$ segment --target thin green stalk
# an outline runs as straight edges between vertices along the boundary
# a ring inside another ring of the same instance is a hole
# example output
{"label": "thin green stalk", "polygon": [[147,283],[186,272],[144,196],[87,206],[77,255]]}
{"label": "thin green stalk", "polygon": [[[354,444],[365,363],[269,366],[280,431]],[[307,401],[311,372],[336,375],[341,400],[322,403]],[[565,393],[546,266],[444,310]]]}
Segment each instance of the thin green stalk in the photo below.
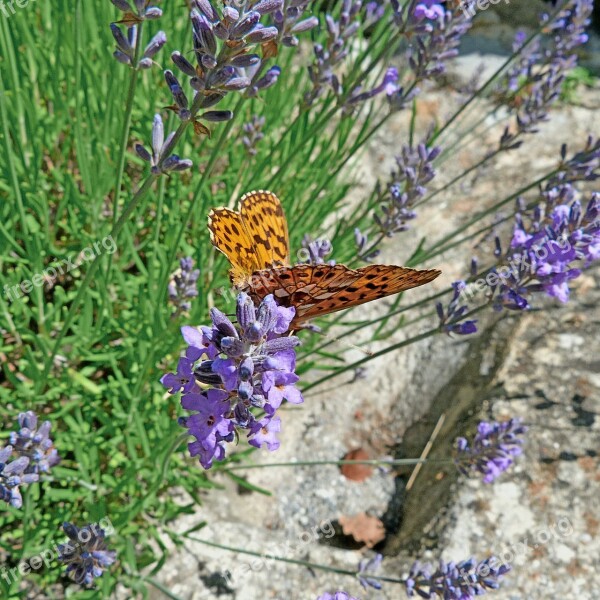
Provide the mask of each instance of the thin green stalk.
{"label": "thin green stalk", "polygon": [[413,205],[415,207],[419,206],[428,202],[441,193],[447,190],[474,171],[482,167],[489,161],[496,157],[503,149],[498,148],[483,157],[480,161],[472,165],[453,178],[452,180],[441,187],[433,191],[427,196]]}
{"label": "thin green stalk", "polygon": [[114,187],[113,206],[113,213],[112,226],[114,227],[117,221],[118,207],[125,164],[125,159],[131,126],[133,108],[139,75],[139,68],[137,67],[141,53],[142,43],[141,43],[144,24],[143,20],[138,26],[134,60],[133,63],[135,67],[131,69],[131,78],[130,76],[126,100],[125,111],[119,149],[119,154],[117,160],[117,173]]}
{"label": "thin green stalk", "polygon": [[[56,338],[49,356],[45,361],[42,374],[36,383],[36,393],[40,393],[47,387],[49,374],[55,357],[59,350],[63,339],[67,332],[75,316],[76,311],[83,299],[89,285],[92,281],[95,274],[101,262],[102,254],[98,254],[91,263],[74,299],[69,308],[62,327]],[[116,240],[120,232],[130,216],[151,187],[158,175],[151,174],[144,182],[122,214],[109,234]]]}
{"label": "thin green stalk", "polygon": [[[360,465],[383,466],[396,466],[413,465],[428,462],[432,462],[428,459],[418,459],[378,460],[334,460],[312,461],[305,461],[259,464],[243,464],[223,467],[224,470],[231,470],[254,469],[278,467],[294,467],[317,466],[334,465],[338,466],[347,465]],[[448,460],[437,462],[450,462]]]}
{"label": "thin green stalk", "polygon": [[[506,69],[515,59],[517,56],[521,55],[526,48],[543,32],[543,26],[541,25],[524,43],[521,47],[518,52],[512,54],[488,79],[450,118],[434,135],[430,141],[431,144],[436,140],[464,113],[466,109],[482,95]],[[559,14],[560,10],[551,15],[551,19],[555,17]]]}
{"label": "thin green stalk", "polygon": [[[417,335],[392,345],[377,352],[345,366],[335,370],[335,371],[324,376],[302,388],[303,395],[309,390],[320,385],[325,382],[344,373],[355,369],[363,364],[387,354],[390,352],[423,340],[440,333],[440,327],[436,327]],[[488,305],[483,305],[473,309],[464,315],[462,319],[466,319],[484,309]]]}
{"label": "thin green stalk", "polygon": [[[233,547],[202,539],[195,536],[183,533],[182,537],[212,547],[236,553],[244,554],[267,560],[272,560],[289,564],[293,564],[311,569],[317,569],[323,571],[350,576],[355,578],[359,575],[357,572],[300,560],[281,557],[268,553],[264,553],[256,552],[242,548]],[[403,584],[404,580],[382,576],[378,576],[369,574],[369,578],[371,578],[386,582]],[[174,531],[172,535],[177,535]]]}
{"label": "thin green stalk", "polygon": [[332,373],[330,373],[310,383],[302,388],[303,394],[327,381],[344,373],[355,369],[360,366],[370,361],[385,355],[393,351],[428,338],[440,332],[439,326],[425,332],[402,341],[363,358],[338,369]]}
{"label": "thin green stalk", "polygon": [[461,241],[445,246],[443,246],[486,216],[490,215],[496,211],[502,206],[514,200],[521,195],[536,187],[560,171],[560,169],[555,169],[528,185],[515,192],[492,206],[478,213],[464,224],[432,245],[428,250],[418,255],[414,262],[412,261],[411,266],[424,262],[456,246]]}

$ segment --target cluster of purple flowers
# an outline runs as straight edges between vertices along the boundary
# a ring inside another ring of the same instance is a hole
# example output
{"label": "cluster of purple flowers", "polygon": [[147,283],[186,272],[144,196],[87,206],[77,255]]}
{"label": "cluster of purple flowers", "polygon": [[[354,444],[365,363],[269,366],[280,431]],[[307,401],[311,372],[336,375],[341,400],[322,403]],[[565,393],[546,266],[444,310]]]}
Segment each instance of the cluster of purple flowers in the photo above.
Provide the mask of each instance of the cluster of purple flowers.
{"label": "cluster of purple flowers", "polygon": [[473,2],[469,0],[462,2],[443,3],[432,0],[424,0],[418,3],[395,0],[391,0],[395,22],[408,38],[410,43],[408,58],[409,65],[417,81],[437,77],[445,71],[445,64],[447,60],[457,55],[460,41],[470,28],[472,17],[468,9]]}
{"label": "cluster of purple flowers", "polygon": [[[193,45],[197,66],[195,66],[180,52],[173,52],[172,61],[187,78],[195,96],[192,106],[177,77],[170,71],[165,71],[165,77],[175,102],[174,109],[183,121],[195,119],[197,111],[215,106],[230,92],[246,92],[251,96],[275,84],[280,71],[275,65],[265,75],[261,76],[262,59],[253,50],[256,45],[275,41],[279,34],[277,27],[264,25],[259,21],[266,15],[281,9],[282,0],[261,0],[248,10],[243,10],[226,1],[221,16],[208,0],[194,0],[195,5],[190,14],[193,32]],[[198,117],[208,121],[221,121],[233,118],[231,111],[218,111],[210,110]]]}
{"label": "cluster of purple flowers", "polygon": [[305,103],[310,106],[329,88],[339,97],[343,92],[343,87],[335,71],[348,55],[347,41],[360,29],[359,19],[362,8],[362,0],[343,0],[340,17],[337,21],[330,14],[326,14],[327,38],[326,46],[315,44],[313,48],[315,56],[315,62],[308,68],[309,76],[314,88],[305,94]]}
{"label": "cluster of purple flowers", "polygon": [[379,237],[376,243],[369,245],[367,235],[358,230],[354,232],[360,258],[364,260],[373,260],[380,252],[375,248],[381,240],[408,229],[407,222],[417,217],[413,209],[416,203],[423,198],[427,191],[426,185],[436,176],[433,163],[442,151],[440,147],[429,147],[426,142],[421,142],[415,147],[408,145],[403,146],[399,155],[395,157],[397,170],[392,171],[391,177],[384,191],[377,190],[380,200],[379,207],[382,214],[374,213],[373,217]]}
{"label": "cluster of purple flowers", "polygon": [[[262,46],[264,59],[276,55],[278,44],[293,46],[298,43],[295,34],[309,30],[317,24],[314,18],[301,19],[308,3],[301,0],[259,0],[251,5],[240,6],[232,0],[226,0],[220,14],[209,0],[192,0],[193,7],[190,13],[193,35],[193,47],[196,64],[191,63],[182,52],[176,51],[171,54],[172,62],[188,78],[192,93],[191,99],[178,78],[171,70],[166,70],[164,76],[174,101],[170,107],[183,122],[192,122],[197,134],[210,134],[209,128],[202,122],[220,122],[229,120],[234,116],[230,110],[217,110],[213,108],[229,93],[236,92],[252,97],[276,83],[281,71],[275,64],[263,73],[264,61],[255,51],[257,46]],[[162,118],[156,114],[153,127],[151,150],[138,143],[135,147],[137,154],[150,164],[154,175],[190,169],[192,162],[171,153],[176,134],[172,132],[165,140]],[[131,26],[126,37],[114,23],[112,29],[118,48],[115,56],[122,62],[133,65],[136,43],[136,25]],[[150,42],[138,64],[141,69],[151,66],[153,57],[167,41],[163,32],[159,32]],[[274,25],[265,25],[260,20],[270,16]],[[127,1],[113,3],[123,11]],[[144,3],[146,15],[152,10]],[[274,45],[274,49],[266,50],[269,44]]]}
{"label": "cluster of purple flowers", "polygon": [[191,307],[190,299],[194,298],[198,296],[197,281],[200,275],[200,269],[194,269],[194,260],[190,257],[185,257],[180,260],[180,269],[173,276],[168,288],[168,293],[169,299],[174,306],[176,315],[189,311]]}
{"label": "cluster of purple flowers", "polygon": [[183,391],[181,402],[184,409],[195,412],[180,422],[196,440],[189,444],[190,455],[198,456],[203,468],[211,468],[213,460],[222,460],[225,455],[225,443],[234,441],[239,435],[239,430],[246,430],[250,445],[261,448],[264,444],[271,452],[280,446],[276,435],[280,428],[280,418],[275,414],[284,399],[292,403],[304,402],[301,393],[295,386],[299,378],[294,372],[296,360],[295,349],[300,340],[294,336],[285,336],[295,313],[294,308],[278,307],[272,295],[265,297],[257,308],[247,293],[239,293],[237,300],[237,327],[219,309],[211,308],[212,327],[182,327],[182,334],[189,347],[178,363],[177,374],[170,373],[162,377],[161,382],[172,393]]}
{"label": "cluster of purple flowers", "polygon": [[538,38],[524,48],[525,36],[522,32],[517,33],[513,46],[513,50],[520,53],[519,59],[504,76],[497,92],[499,101],[516,111],[516,129],[512,132],[507,126],[500,140],[500,149],[510,149],[518,147],[522,142],[517,140],[523,133],[535,133],[539,124],[546,120],[549,108],[559,97],[566,73],[577,65],[577,56],[574,51],[588,40],[586,32],[593,9],[593,0],[563,0],[556,4],[556,11],[552,17],[547,14],[542,15],[541,21],[545,39],[541,42]]}
{"label": "cluster of purple flowers", "polygon": [[63,524],[63,529],[69,539],[67,543],[58,545],[59,556],[58,560],[67,565],[66,572],[70,579],[79,585],[86,587],[91,586],[95,578],[100,577],[107,568],[116,561],[116,552],[108,549],[105,542],[106,534],[105,530],[94,525],[89,525],[79,528],[73,524],[67,522]]}
{"label": "cluster of purple flowers", "polygon": [[172,148],[175,132],[171,132],[165,140],[164,131],[164,126],[162,118],[160,114],[156,114],[153,123],[152,132],[151,151],[147,150],[142,144],[135,144],[135,150],[140,158],[151,165],[151,172],[156,175],[163,173],[178,172],[190,169],[194,165],[190,159],[182,159],[178,155],[170,153]]}
{"label": "cluster of purple flowers", "polygon": [[325,593],[318,597],[317,600],[360,600],[344,591],[337,591],[333,593]]}
{"label": "cluster of purple flowers", "polygon": [[[26,473],[30,461],[28,457],[22,456],[13,457],[13,447],[9,445],[4,447],[0,448],[0,500],[7,502],[15,508],[21,508],[23,502],[20,490],[20,486],[29,484],[39,480],[39,475],[36,473]],[[11,462],[8,461],[13,458]]]}
{"label": "cluster of purple flowers", "polygon": [[111,0],[112,4],[124,14],[122,22],[127,25],[127,34],[123,32],[116,23],[111,23],[110,28],[117,46],[113,55],[117,61],[136,69],[150,69],[154,63],[153,58],[167,42],[167,37],[164,31],[157,32],[147,45],[142,54],[136,62],[136,53],[137,47],[140,42],[138,24],[144,21],[159,19],[162,15],[162,10],[156,6],[152,6],[145,0],[134,0],[135,9],[127,0]]}
{"label": "cluster of purple flowers", "polygon": [[471,446],[466,438],[461,437],[456,440],[456,446],[455,463],[460,472],[466,475],[476,472],[482,475],[484,483],[491,483],[503,472],[507,470],[513,463],[515,458],[522,453],[523,436],[528,429],[517,419],[510,419],[509,421],[488,423],[484,421],[479,423],[476,434]]}
{"label": "cluster of purple flowers", "polygon": [[19,414],[18,421],[20,428],[18,432],[12,431],[9,437],[9,445],[0,449],[0,500],[10,503],[14,507],[19,509],[22,505],[22,498],[20,490],[20,486],[29,484],[38,481],[41,474],[45,474],[61,460],[50,438],[51,422],[45,421],[38,428],[38,417],[31,411]]}
{"label": "cluster of purple flowers", "polygon": [[247,152],[251,156],[257,155],[257,145],[264,137],[262,130],[265,124],[265,118],[254,115],[251,120],[243,125],[243,130],[244,134],[242,138],[242,142]]}
{"label": "cluster of purple flowers", "polygon": [[[305,102],[307,106],[312,106],[317,99],[328,89],[332,90],[334,94],[340,98],[344,95],[344,86],[338,75],[338,71],[349,53],[349,44],[352,39],[361,28],[372,24],[373,15],[378,13],[370,3],[363,7],[363,0],[343,0],[338,21],[331,14],[326,14],[327,38],[325,46],[317,43],[314,47],[315,60],[308,70],[313,88],[305,94]],[[361,103],[383,93],[390,97],[398,92],[398,71],[394,68],[388,68],[385,73],[381,82],[370,90],[364,91],[361,85],[357,85],[349,92],[344,100],[343,114],[347,116]]]}
{"label": "cluster of purple flowers", "polygon": [[273,22],[278,31],[277,41],[283,45],[289,47],[293,47],[297,46],[299,42],[297,34],[306,32],[318,26],[319,22],[317,17],[313,16],[306,17],[305,14],[312,0],[284,0],[281,5],[273,14]]}
{"label": "cluster of purple flowers", "polygon": [[521,205],[521,211],[517,214],[509,249],[503,254],[501,240],[496,237],[496,255],[504,257],[500,266],[495,269],[499,282],[494,288],[494,305],[496,309],[524,310],[530,308],[528,297],[533,293],[543,292],[563,302],[567,302],[570,294],[569,282],[581,275],[581,270],[600,258],[600,194],[594,192],[584,208],[577,198],[573,186],[565,184],[542,193],[543,202],[528,210]]}
{"label": "cluster of purple flowers", "polygon": [[436,309],[439,319],[441,330],[448,334],[469,335],[477,332],[477,320],[465,319],[465,316],[468,311],[468,304],[461,302],[461,295],[467,286],[464,281],[460,280],[452,283],[453,295],[446,310],[441,302],[436,303]]}
{"label": "cluster of purple flowers", "polygon": [[494,556],[479,562],[471,559],[457,563],[440,561],[437,568],[430,565],[415,562],[405,583],[408,597],[417,595],[421,598],[430,599],[438,597],[448,600],[471,600],[476,596],[482,595],[499,587],[499,579],[510,570],[509,566],[498,561]]}

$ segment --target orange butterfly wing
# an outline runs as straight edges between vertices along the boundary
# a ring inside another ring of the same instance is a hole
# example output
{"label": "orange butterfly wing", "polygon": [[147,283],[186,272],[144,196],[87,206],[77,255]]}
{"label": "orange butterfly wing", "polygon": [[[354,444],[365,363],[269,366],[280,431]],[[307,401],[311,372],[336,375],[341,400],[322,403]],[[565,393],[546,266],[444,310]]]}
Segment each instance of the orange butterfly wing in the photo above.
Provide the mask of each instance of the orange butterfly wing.
{"label": "orange butterfly wing", "polygon": [[392,265],[371,265],[354,270],[342,265],[303,265],[261,270],[254,273],[244,288],[256,302],[272,292],[282,306],[295,306],[297,312],[291,327],[297,327],[309,319],[359,305],[429,283],[441,273],[437,270],[418,270]]}
{"label": "orange butterfly wing", "polygon": [[214,246],[225,255],[231,264],[230,279],[236,287],[243,287],[254,272],[270,268],[289,265],[289,239],[286,219],[280,201],[273,193],[261,190],[245,194],[240,201],[240,212],[221,207],[210,211],[208,221],[211,241]]}

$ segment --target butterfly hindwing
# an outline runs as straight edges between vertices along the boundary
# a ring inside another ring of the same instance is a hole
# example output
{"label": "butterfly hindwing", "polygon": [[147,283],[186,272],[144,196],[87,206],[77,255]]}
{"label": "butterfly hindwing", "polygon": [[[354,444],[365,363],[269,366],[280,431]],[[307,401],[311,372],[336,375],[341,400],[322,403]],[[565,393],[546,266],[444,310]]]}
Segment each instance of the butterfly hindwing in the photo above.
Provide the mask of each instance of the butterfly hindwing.
{"label": "butterfly hindwing", "polygon": [[261,270],[289,264],[289,243],[287,225],[280,201],[273,193],[264,191],[255,191],[244,195],[241,200],[240,212],[221,207],[213,210],[209,213],[208,222],[212,244],[225,255],[231,264],[230,278],[235,287],[242,287],[254,272]]}
{"label": "butterfly hindwing", "polygon": [[253,240],[257,257],[262,269],[281,266],[288,266],[290,262],[289,239],[287,223],[280,200],[271,192],[260,190],[243,195],[240,202],[240,214],[249,237]]}

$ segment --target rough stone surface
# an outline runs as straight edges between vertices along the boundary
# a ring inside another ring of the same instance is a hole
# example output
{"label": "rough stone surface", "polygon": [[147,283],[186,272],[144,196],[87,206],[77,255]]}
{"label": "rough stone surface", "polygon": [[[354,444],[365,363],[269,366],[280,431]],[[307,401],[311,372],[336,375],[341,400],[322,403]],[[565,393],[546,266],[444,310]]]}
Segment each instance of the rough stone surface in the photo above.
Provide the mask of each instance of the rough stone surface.
{"label": "rough stone surface", "polygon": [[[510,341],[505,360],[477,410],[480,418],[520,416],[531,426],[525,453],[513,470],[493,486],[460,478],[447,499],[447,506],[435,513],[422,536],[437,539],[439,544],[416,554],[385,557],[383,573],[391,577],[404,576],[413,559],[461,559],[509,552],[511,547],[528,549],[510,560],[513,568],[501,591],[490,596],[502,600],[533,600],[549,598],[592,600],[600,595],[600,526],[598,458],[600,391],[599,294],[593,272],[580,279],[572,302],[565,307],[546,302],[542,311],[522,316]],[[255,485],[271,491],[272,496],[243,492],[222,474],[215,480],[224,487],[206,493],[199,514],[182,517],[173,527],[181,532],[205,520],[208,524],[196,537],[225,545],[353,571],[365,551],[336,548],[316,542],[316,533],[328,538],[331,523],[343,515],[367,514],[382,517],[394,496],[395,484],[392,474],[376,469],[372,477],[360,483],[345,479],[334,465],[317,467],[257,469],[237,472]],[[373,456],[383,456],[402,439],[407,427],[427,413],[429,405],[460,367],[468,350],[467,342],[439,336],[369,362],[368,378],[350,384],[351,374],[327,385],[317,394],[308,394],[304,405],[283,411],[283,443],[277,454],[254,453],[256,463],[340,459],[351,449],[366,447]],[[312,600],[325,591],[344,589],[363,599],[397,599],[405,596],[401,587],[392,584],[366,594],[351,577],[286,563],[258,560],[254,557],[190,542],[183,548],[172,548],[172,557],[156,578],[171,592],[184,600],[227,598],[235,600]],[[555,166],[561,141],[581,145],[593,126],[598,92],[582,91],[581,104],[559,108],[549,123],[521,149],[480,170],[420,210],[418,233],[434,241],[473,214]],[[468,119],[487,115],[482,131],[442,166],[434,190],[495,145],[501,129],[488,103],[474,105]],[[394,153],[405,140],[408,115],[400,115],[373,143],[360,174],[366,190],[388,175]],[[435,117],[441,120],[455,110],[461,94],[445,90],[429,94],[419,107],[419,132],[424,132]],[[444,287],[466,272],[471,250],[465,245],[436,259],[444,274],[427,291],[415,290],[410,300]],[[408,256],[420,237],[414,231],[389,241],[382,261],[398,262]],[[386,341],[372,344],[365,338],[352,341],[374,351],[404,339],[401,330]],[[390,302],[382,301],[361,310],[361,317],[383,314]],[[409,328],[412,335],[432,326],[431,316]],[[359,350],[349,351],[348,358],[362,358]],[[497,59],[488,56],[481,59],[489,66]],[[158,590],[152,598],[166,597]]]}

